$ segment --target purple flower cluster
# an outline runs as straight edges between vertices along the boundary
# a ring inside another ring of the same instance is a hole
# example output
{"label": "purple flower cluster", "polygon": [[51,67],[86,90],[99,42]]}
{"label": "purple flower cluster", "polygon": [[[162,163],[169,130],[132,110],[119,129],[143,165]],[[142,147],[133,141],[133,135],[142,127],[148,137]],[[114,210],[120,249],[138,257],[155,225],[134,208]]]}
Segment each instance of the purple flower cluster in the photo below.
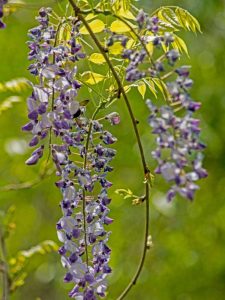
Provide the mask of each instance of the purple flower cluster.
{"label": "purple flower cluster", "polygon": [[9,0],[0,0],[0,29],[4,29],[6,26],[4,22],[3,23],[2,19],[4,15],[4,10],[3,12],[4,8],[4,5],[6,5],[8,1]]}
{"label": "purple flower cluster", "polygon": [[[149,123],[153,130],[153,134],[157,135],[156,141],[157,145],[156,150],[152,152],[153,157],[157,160],[158,164],[156,172],[161,174],[172,186],[168,193],[167,197],[169,201],[178,194],[188,199],[192,200],[195,192],[198,188],[196,181],[207,176],[206,170],[202,168],[202,151],[205,147],[199,139],[200,131],[199,124],[199,120],[193,117],[194,112],[200,108],[200,103],[193,101],[189,94],[189,90],[192,86],[193,82],[189,77],[189,66],[183,66],[174,70],[174,67],[180,56],[179,52],[171,47],[174,40],[173,34],[161,29],[161,24],[157,17],[150,17],[141,9],[136,19],[137,25],[140,34],[137,45],[131,48],[127,47],[129,36],[125,34],[121,35],[112,34],[110,39],[111,43],[119,40],[124,48],[122,58],[127,60],[126,75],[127,82],[135,82],[144,78],[155,79],[162,83],[161,76],[165,75],[165,78],[178,75],[174,81],[163,84],[166,96],[167,105],[157,107],[148,99],[147,104],[151,112],[149,119]],[[158,58],[153,57],[148,51],[148,44],[160,53]]]}
{"label": "purple flower cluster", "polygon": [[[38,84],[33,85],[33,91],[27,102],[28,106],[28,117],[30,121],[23,127],[24,131],[31,132],[33,136],[29,144],[32,148],[37,146],[26,163],[32,165],[36,164],[43,155],[45,138],[49,135],[49,140],[52,159],[56,167],[59,180],[55,183],[62,193],[61,209],[64,215],[57,224],[58,239],[64,244],[59,250],[63,266],[68,270],[63,281],[75,283],[75,286],[69,294],[71,298],[87,300],[95,300],[98,296],[105,297],[107,285],[106,276],[112,271],[108,264],[111,251],[107,244],[110,233],[105,230],[105,225],[111,224],[113,220],[108,217],[109,211],[108,204],[112,201],[108,196],[108,189],[113,185],[105,176],[114,169],[109,164],[117,152],[108,146],[116,142],[116,138],[108,131],[104,130],[102,124],[96,120],[89,120],[85,115],[86,108],[77,101],[77,95],[82,85],[76,80],[77,68],[74,63],[85,57],[81,45],[77,42],[79,34],[79,22],[75,19],[71,20],[71,32],[69,41],[58,42],[58,36],[60,25],[57,27],[50,22],[51,9],[41,9],[37,18],[39,25],[29,31],[29,59],[33,61],[29,68],[30,72],[38,78]],[[114,112],[103,118],[113,125],[119,124],[120,118],[118,114]]]}
{"label": "purple flower cluster", "polygon": [[[167,84],[170,97],[170,105],[166,105],[159,107],[155,106],[150,100],[147,100],[147,105],[151,112],[149,119],[149,123],[152,128],[152,133],[157,135],[156,141],[157,147],[152,153],[153,157],[157,160],[158,166],[155,172],[162,175],[164,179],[172,185],[167,195],[167,199],[171,201],[177,193],[190,200],[193,200],[195,191],[200,188],[195,183],[200,179],[207,177],[207,171],[201,167],[203,158],[202,152],[206,146],[200,141],[199,136],[201,131],[199,126],[200,121],[192,116],[200,107],[200,103],[193,101],[189,95],[188,90],[192,85],[192,81],[189,77],[189,68],[184,66],[175,70],[178,75],[176,80]],[[174,104],[179,106],[179,113],[173,108]]]}
{"label": "purple flower cluster", "polygon": [[[76,128],[71,134],[69,144],[65,147],[55,147],[55,161],[58,166],[58,175],[62,178],[55,184],[61,189],[63,196],[61,207],[63,212],[63,216],[57,224],[58,235],[59,239],[63,244],[59,251],[61,255],[63,265],[67,269],[67,273],[64,279],[67,282],[74,282],[75,286],[69,294],[70,298],[92,300],[98,299],[96,296],[105,297],[107,285],[106,279],[107,275],[111,273],[111,269],[108,264],[109,263],[111,250],[107,245],[109,234],[104,227],[112,223],[112,219],[108,217],[109,211],[108,204],[112,201],[108,196],[108,190],[113,184],[106,179],[106,174],[114,169],[109,164],[117,152],[107,146],[116,142],[116,138],[111,135],[108,131],[104,131],[102,124],[95,120],[91,121],[84,117],[80,116],[77,123]],[[81,162],[86,162],[80,166],[79,162],[74,163],[71,159],[74,150],[78,150]],[[88,149],[86,145],[87,139],[90,139],[90,145]]]}
{"label": "purple flower cluster", "polygon": [[140,30],[145,29],[153,33],[157,34],[159,30],[159,21],[157,17],[149,17],[149,15],[142,10],[140,10],[138,14],[136,19],[138,26]]}
{"label": "purple flower cluster", "polygon": [[[108,41],[108,46],[112,46],[116,41],[121,43],[124,49],[122,53],[122,58],[128,61],[128,64],[126,68],[126,80],[129,82],[134,82],[148,77],[155,78],[159,76],[160,72],[164,71],[164,67],[161,61],[154,60],[149,53],[148,46],[149,44],[158,49],[162,49],[162,44],[165,47],[169,48],[174,40],[174,38],[172,34],[168,32],[161,33],[159,19],[156,17],[150,17],[141,9],[136,19],[136,22],[140,31],[139,41],[136,46],[131,47],[133,48],[128,47],[129,36],[125,34],[119,34],[112,33]],[[164,58],[167,58],[168,64],[173,66],[179,57],[179,53],[175,50],[172,49],[167,51]]]}
{"label": "purple flower cluster", "polygon": [[51,9],[42,7],[37,18],[39,25],[28,32],[31,39],[28,44],[30,50],[28,59],[34,61],[29,67],[31,74],[38,77],[38,84],[32,85],[33,89],[32,95],[27,99],[28,111],[28,118],[31,120],[21,129],[32,133],[33,137],[28,145],[33,148],[41,143],[40,149],[34,151],[26,163],[30,165],[36,164],[43,154],[44,140],[48,135],[53,133],[57,137],[61,136],[63,140],[67,140],[68,136],[66,132],[70,129],[73,123],[73,118],[80,114],[80,107],[79,102],[74,100],[81,86],[79,82],[74,79],[77,71],[76,67],[71,68],[70,63],[85,57],[81,51],[81,47],[76,41],[78,26],[75,19],[72,22],[72,27],[70,40],[58,45],[57,41],[60,24],[57,30],[55,25],[51,24],[49,20]]}
{"label": "purple flower cluster", "polygon": [[[163,36],[146,36],[142,39],[143,45],[142,45],[136,49],[124,49],[122,56],[122,58],[127,59],[129,63],[126,69],[126,80],[129,82],[134,82],[139,80],[143,78],[147,78],[149,77],[153,78],[157,78],[161,71],[162,73],[165,69],[163,65],[160,61],[154,61],[151,57],[151,64],[149,67],[149,57],[147,47],[147,45],[150,41],[154,47],[159,48],[163,44],[168,43],[169,46],[173,41],[172,35],[168,33]],[[178,51],[174,50],[170,50],[166,52],[165,57],[167,60],[169,65],[173,65],[179,57]]]}

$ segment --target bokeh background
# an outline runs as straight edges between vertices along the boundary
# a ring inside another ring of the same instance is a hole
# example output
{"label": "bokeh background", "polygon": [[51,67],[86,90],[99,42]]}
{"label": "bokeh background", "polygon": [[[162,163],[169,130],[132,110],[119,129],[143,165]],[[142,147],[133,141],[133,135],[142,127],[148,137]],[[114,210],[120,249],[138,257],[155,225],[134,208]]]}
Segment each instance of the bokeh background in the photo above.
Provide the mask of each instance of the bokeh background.
{"label": "bokeh background", "polygon": [[[194,203],[178,198],[168,205],[164,195],[166,187],[157,177],[151,198],[151,233],[154,245],[148,255],[144,270],[137,285],[128,296],[128,300],[225,300],[225,151],[225,10],[225,2],[221,0],[184,0],[180,1],[164,0],[139,0],[138,5],[150,12],[161,5],[179,5],[189,10],[201,23],[203,34],[181,33],[187,42],[191,58],[185,58],[185,64],[192,64],[192,77],[195,82],[192,94],[194,98],[202,102],[202,108],[198,115],[202,121],[203,137],[208,146],[206,153],[206,165],[210,175],[202,184]],[[139,195],[142,190],[142,175],[139,170],[140,160],[125,106],[121,103],[116,108],[121,114],[122,118],[116,148],[120,150],[114,163],[115,171],[111,178],[114,183],[111,193],[113,200],[111,206],[111,216],[116,220],[111,227],[113,232],[110,242],[112,249],[112,265],[114,272],[110,279],[110,294],[107,299],[115,299],[133,276],[140,257],[143,240],[144,218],[144,206],[133,207],[129,200],[124,200],[113,192],[118,188],[130,188]],[[15,220],[18,227],[7,243],[9,257],[14,256],[18,250],[27,249],[46,239],[57,241],[55,224],[60,217],[59,201],[60,197],[58,190],[54,187],[54,175],[32,189],[0,193],[0,209],[4,210],[12,204],[16,206]],[[23,162],[29,156],[29,149],[25,146],[29,137],[19,129],[26,121],[26,92],[22,101],[0,115],[0,186],[36,179],[41,167],[26,167]],[[19,77],[30,78],[27,69],[27,30],[35,25],[34,17],[36,10],[22,9],[7,17],[7,29],[0,32],[0,82]],[[61,266],[58,253],[43,256],[36,256],[27,267],[29,274],[26,284],[11,297],[12,300],[60,300],[67,299],[67,288],[62,282],[64,271]],[[137,93],[131,93],[131,101],[137,116],[141,116],[140,123],[141,134],[145,144],[145,150],[148,155],[154,142],[150,137],[150,131],[146,122],[147,112],[143,101]],[[6,98],[8,94],[1,93],[0,101]],[[153,162],[149,157],[149,163],[154,166]]]}

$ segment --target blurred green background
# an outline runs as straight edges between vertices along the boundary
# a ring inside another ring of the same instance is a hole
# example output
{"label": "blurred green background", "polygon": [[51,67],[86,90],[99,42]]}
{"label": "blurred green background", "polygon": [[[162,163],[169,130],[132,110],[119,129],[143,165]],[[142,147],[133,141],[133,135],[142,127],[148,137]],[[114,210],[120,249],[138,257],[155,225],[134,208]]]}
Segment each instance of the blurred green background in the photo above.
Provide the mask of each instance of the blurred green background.
{"label": "blurred green background", "polygon": [[[188,45],[191,59],[185,58],[185,64],[192,64],[192,77],[195,82],[192,96],[203,103],[199,116],[202,120],[203,138],[208,145],[206,153],[206,166],[209,171],[209,177],[203,182],[194,202],[190,203],[181,198],[167,204],[164,194],[166,187],[157,177],[151,198],[151,230],[154,246],[149,253],[144,270],[137,285],[126,298],[130,300],[225,300],[225,149],[225,2],[221,0],[190,0],[174,1],[170,0],[158,1],[140,0],[137,5],[144,8],[149,12],[161,5],[178,5],[189,10],[201,23],[203,34],[181,33]],[[125,106],[121,103],[115,108],[121,113],[122,119],[117,135],[119,140],[116,147],[119,151],[114,163],[115,171],[111,178],[114,183],[111,193],[113,200],[111,206],[111,216],[116,220],[110,228],[113,232],[110,242],[112,249],[112,265],[114,272],[110,279],[110,293],[107,299],[115,299],[133,276],[141,254],[144,223],[144,207],[140,206],[136,207],[132,206],[129,200],[123,200],[113,192],[118,188],[130,188],[139,195],[142,191],[142,175],[140,171],[140,162],[137,148]],[[0,209],[4,210],[12,204],[16,205],[16,218],[17,229],[8,242],[8,254],[11,258],[18,250],[27,249],[46,239],[57,240],[55,225],[61,214],[59,206],[60,195],[54,184],[54,176],[45,180],[36,187],[26,190],[0,193]],[[22,182],[37,178],[40,167],[28,167],[23,164],[30,151],[25,145],[29,137],[20,130],[21,126],[26,123],[26,94],[24,100],[0,115],[0,186]],[[7,18],[7,29],[0,32],[0,82],[19,77],[29,77],[27,66],[27,30],[35,25],[34,16],[36,11],[25,9],[16,12]],[[66,300],[68,287],[61,282],[64,273],[57,253],[44,256],[37,256],[28,264],[29,275],[25,285],[12,296],[12,300],[34,300],[39,297],[43,300]],[[149,157],[153,141],[150,137],[150,131],[146,121],[148,113],[142,99],[137,93],[132,93],[131,99],[136,115],[141,117],[140,127],[146,153]],[[0,94],[1,102],[8,94]],[[150,166],[155,164],[149,158]]]}

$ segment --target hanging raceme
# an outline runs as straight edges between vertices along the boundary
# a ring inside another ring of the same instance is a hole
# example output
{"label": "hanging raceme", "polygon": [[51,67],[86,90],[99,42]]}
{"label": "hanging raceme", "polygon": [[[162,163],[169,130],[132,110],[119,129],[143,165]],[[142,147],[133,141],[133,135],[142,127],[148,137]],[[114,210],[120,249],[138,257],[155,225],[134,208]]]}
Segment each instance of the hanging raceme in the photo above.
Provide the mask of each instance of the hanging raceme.
{"label": "hanging raceme", "polygon": [[[110,211],[108,207],[111,201],[107,190],[113,185],[106,177],[113,170],[111,162],[117,152],[110,147],[118,140],[110,132],[107,126],[120,124],[119,113],[107,111],[113,102],[122,98],[127,107],[136,139],[143,169],[144,194],[137,196],[129,189],[116,190],[126,198],[132,199],[134,204],[146,203],[146,211],[143,250],[140,263],[134,276],[127,287],[117,299],[125,298],[140,276],[151,241],[149,234],[149,196],[153,176],[148,168],[137,120],[128,97],[129,92],[134,88],[139,92],[141,100],[153,95],[154,99],[145,101],[150,111],[149,124],[152,128],[152,134],[156,136],[156,150],[151,149],[152,155],[158,164],[155,173],[160,174],[170,185],[167,197],[170,202],[177,194],[192,201],[198,188],[196,181],[207,176],[207,172],[202,167],[204,145],[199,139],[200,132],[199,121],[193,114],[200,108],[200,104],[192,100],[189,91],[193,83],[189,76],[189,67],[177,65],[182,52],[189,53],[185,43],[177,34],[181,27],[194,32],[201,30],[197,20],[186,11],[177,7],[162,7],[150,16],[142,10],[138,10],[128,1],[101,1],[95,5],[86,1],[79,2],[68,0],[74,11],[74,16],[59,17],[49,8],[42,8],[37,19],[39,25],[29,31],[29,58],[32,62],[29,67],[30,73],[36,77],[36,84],[32,84],[33,91],[27,101],[29,122],[23,126],[23,130],[32,133],[32,138],[28,146],[36,148],[26,163],[33,166],[47,153],[46,165],[52,157],[58,178],[56,185],[62,193],[61,207],[63,216],[57,223],[58,238],[63,244],[59,250],[63,266],[67,269],[64,281],[74,283],[74,288],[69,292],[70,297],[79,300],[92,300],[107,297],[107,276],[112,272],[109,265],[111,250],[107,245],[110,233],[105,230],[113,221],[108,215]],[[82,98],[88,92],[92,101]]]}
{"label": "hanging raceme", "polygon": [[[177,193],[190,200],[193,200],[195,191],[200,188],[196,185],[196,181],[207,176],[207,172],[202,167],[202,163],[203,155],[201,154],[205,147],[203,143],[199,140],[200,129],[198,119],[193,118],[193,114],[200,108],[200,103],[194,102],[191,98],[189,91],[192,86],[193,82],[189,77],[189,66],[174,67],[180,56],[178,51],[173,49],[173,45],[175,38],[173,33],[160,32],[159,19],[155,17],[150,18],[142,11],[140,11],[137,20],[139,29],[140,45],[134,50],[125,48],[121,56],[128,61],[128,65],[126,69],[126,80],[133,83],[139,82],[138,90],[143,96],[146,90],[140,90],[143,85],[141,79],[146,78],[151,78],[161,91],[167,104],[160,107],[155,106],[150,100],[147,100],[147,104],[151,112],[149,119],[149,124],[153,129],[152,133],[158,135],[156,140],[157,146],[156,150],[152,152],[153,157],[157,160],[158,166],[155,172],[162,175],[166,181],[172,184],[167,196],[168,200],[172,200]],[[162,52],[162,56],[154,59],[146,50],[146,45],[150,37],[155,48],[154,53],[156,54]],[[113,41],[120,40],[126,40],[130,37],[126,35],[117,35],[113,34]],[[141,32],[151,31],[149,35],[141,36]],[[163,53],[166,46],[167,52]],[[166,79],[162,80],[163,76]],[[152,40],[152,33],[154,35]],[[171,77],[175,79],[170,80]]]}

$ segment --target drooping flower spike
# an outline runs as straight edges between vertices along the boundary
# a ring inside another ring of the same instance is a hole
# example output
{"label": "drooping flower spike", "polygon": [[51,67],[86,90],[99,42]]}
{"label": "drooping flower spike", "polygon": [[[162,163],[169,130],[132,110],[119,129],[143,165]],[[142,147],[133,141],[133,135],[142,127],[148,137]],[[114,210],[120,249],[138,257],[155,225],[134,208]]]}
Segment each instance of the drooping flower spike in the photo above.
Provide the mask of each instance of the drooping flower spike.
{"label": "drooping flower spike", "polygon": [[[111,45],[119,41],[124,48],[121,57],[127,61],[126,74],[126,81],[133,83],[138,82],[144,79],[155,79],[166,92],[164,91],[166,98],[166,105],[161,106],[155,106],[153,101],[147,100],[146,103],[151,112],[149,119],[149,123],[152,128],[152,133],[157,136],[156,140],[157,148],[152,153],[153,158],[157,160],[158,165],[155,172],[162,175],[171,185],[166,197],[170,201],[178,194],[190,200],[193,200],[195,191],[199,189],[196,183],[198,180],[207,176],[206,170],[202,168],[203,152],[205,146],[199,139],[200,133],[199,120],[193,117],[193,114],[200,108],[201,104],[192,100],[189,91],[194,82],[189,78],[189,66],[174,67],[178,61],[180,56],[179,52],[171,47],[174,40],[173,33],[161,31],[158,17],[150,17],[141,9],[136,20],[140,35],[138,36],[139,42],[138,46],[132,48],[128,47],[129,36],[125,34],[119,34],[111,33],[108,43]],[[173,81],[167,80],[166,84],[162,83],[161,77],[165,75],[165,78],[176,77]],[[164,54],[157,58],[151,54],[157,51]]]}
{"label": "drooping flower spike", "polygon": [[[79,34],[79,23],[74,17],[71,22],[70,40],[58,45],[58,29],[50,21],[51,9],[40,9],[38,19],[39,25],[28,32],[31,40],[28,44],[30,50],[29,59],[33,61],[29,68],[30,72],[38,78],[38,84],[34,85],[32,94],[28,100],[28,117],[31,121],[22,127],[24,131],[32,132],[33,137],[29,143],[30,147],[38,147],[26,162],[29,166],[36,164],[43,155],[44,147],[46,143],[46,137],[49,136],[52,158],[57,170],[57,175],[59,179],[56,183],[62,194],[62,201],[60,205],[63,213],[62,217],[57,224],[58,239],[64,244],[59,250],[63,266],[68,270],[63,281],[68,282],[73,282],[75,286],[68,296],[77,299],[95,299],[99,296],[105,297],[107,285],[106,276],[112,272],[109,263],[111,250],[107,245],[109,234],[104,227],[111,224],[113,220],[108,216],[109,212],[108,204],[112,201],[108,196],[108,190],[113,184],[106,179],[106,174],[114,169],[109,164],[115,155],[116,151],[108,147],[117,141],[109,131],[104,130],[102,124],[96,120],[89,120],[85,115],[85,109],[76,99],[81,86],[80,82],[76,80],[77,69],[76,62],[81,59],[86,58],[78,41]],[[120,123],[120,116],[114,112],[105,117],[113,126]]]}

